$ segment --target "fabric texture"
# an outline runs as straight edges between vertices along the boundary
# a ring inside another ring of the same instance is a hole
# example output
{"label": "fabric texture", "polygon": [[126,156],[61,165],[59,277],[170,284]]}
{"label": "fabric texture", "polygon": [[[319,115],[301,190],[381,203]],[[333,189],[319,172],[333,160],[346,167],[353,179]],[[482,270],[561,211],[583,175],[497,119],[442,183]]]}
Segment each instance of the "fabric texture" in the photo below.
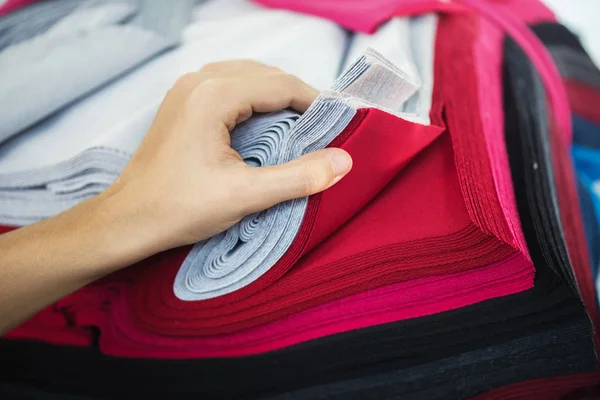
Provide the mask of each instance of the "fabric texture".
{"label": "fabric texture", "polygon": [[[0,100],[5,105],[0,116],[3,122],[0,132],[0,142],[9,138],[92,90],[134,67],[140,63],[166,49],[170,45],[167,40],[152,32],[133,25],[122,25],[117,23],[134,14],[135,8],[125,3],[110,2],[96,6],[77,10],[72,14],[67,16],[41,35],[3,50],[0,54],[0,66],[3,70],[3,83],[0,89],[3,96]],[[14,59],[20,59],[22,64],[15,65]]]}
{"label": "fabric texture", "polygon": [[[38,125],[20,134],[0,147],[0,221],[8,225],[24,225],[54,215],[103,190],[114,181],[139,144],[150,124],[164,94],[182,73],[197,70],[206,63],[231,58],[252,58],[296,74],[314,86],[322,88],[335,78],[345,36],[340,28],[331,23],[313,18],[264,10],[254,6],[237,17],[222,13],[225,8],[241,1],[225,1],[206,4],[186,32],[181,46],[155,59]],[[285,36],[278,37],[270,47],[260,44],[272,37],[269,27],[278,22],[290,27]],[[302,68],[302,61],[309,46],[314,56],[323,60],[318,68]],[[48,143],[63,143],[53,152],[46,151]],[[327,39],[318,41],[319,46],[309,45],[310,37]],[[300,37],[308,39],[302,46],[297,43]],[[252,41],[257,44],[248,46],[242,38]],[[258,31],[255,26],[263,24],[266,28]],[[131,24],[122,29],[139,29]],[[219,35],[214,32],[233,32],[228,35]]]}
{"label": "fabric texture", "polygon": [[[594,136],[597,113],[580,97],[595,98],[594,71],[574,43],[553,21],[555,17],[536,0],[443,1],[409,0],[364,2],[264,0],[260,2],[324,17],[362,33],[348,34],[331,21],[231,0],[196,6],[190,27],[182,35],[183,44],[35,128],[0,147],[0,195],[10,199],[11,213],[3,221],[33,221],[63,209],[109,184],[144,135],[162,93],[179,72],[234,54],[274,63],[324,87],[334,82],[302,116],[289,111],[254,116],[232,132],[232,144],[250,165],[277,165],[312,149],[330,146],[343,148],[353,156],[354,167],[343,180],[324,192],[250,216],[227,232],[200,244],[166,251],[98,281],[62,299],[0,340],[0,392],[28,396],[75,396],[116,399],[133,397],[275,399],[346,399],[383,398],[432,399],[592,398],[600,389],[596,349],[598,320],[593,271],[593,225],[583,219],[594,213],[594,197],[578,197],[577,190],[593,195],[595,168],[579,166],[575,175],[570,153],[599,150],[578,145],[577,138]],[[39,160],[24,159],[22,151],[40,146],[44,137],[71,146]],[[85,119],[99,122],[77,139],[76,130]],[[588,133],[570,111],[587,120]],[[109,162],[98,149],[117,156]],[[287,26],[274,38],[273,26]],[[106,115],[95,114],[106,105]]]}

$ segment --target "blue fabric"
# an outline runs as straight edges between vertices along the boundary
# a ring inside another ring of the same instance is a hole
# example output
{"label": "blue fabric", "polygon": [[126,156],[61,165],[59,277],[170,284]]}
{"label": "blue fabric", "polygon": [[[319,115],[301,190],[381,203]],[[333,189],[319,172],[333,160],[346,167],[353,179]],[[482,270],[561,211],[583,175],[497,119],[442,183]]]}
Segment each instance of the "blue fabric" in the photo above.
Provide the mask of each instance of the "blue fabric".
{"label": "blue fabric", "polygon": [[[599,289],[598,285],[600,277],[598,274],[598,269],[600,249],[600,232],[598,227],[600,226],[600,190],[595,189],[600,183],[600,150],[574,145],[572,149],[572,155],[577,173],[579,194],[582,213],[590,255],[592,270],[594,278],[597,283],[596,292],[598,293]],[[600,127],[598,127],[598,132],[600,135]]]}
{"label": "blue fabric", "polygon": [[600,149],[600,126],[593,123],[582,117],[573,114],[572,122],[573,128],[573,140],[574,144],[590,148]]}

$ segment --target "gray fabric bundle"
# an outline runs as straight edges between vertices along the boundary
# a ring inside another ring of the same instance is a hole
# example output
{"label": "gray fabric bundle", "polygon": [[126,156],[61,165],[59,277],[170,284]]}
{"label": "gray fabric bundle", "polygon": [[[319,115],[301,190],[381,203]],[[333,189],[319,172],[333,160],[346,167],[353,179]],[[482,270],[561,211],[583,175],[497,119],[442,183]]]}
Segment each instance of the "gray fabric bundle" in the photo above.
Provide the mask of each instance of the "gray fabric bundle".
{"label": "gray fabric bundle", "polygon": [[[431,83],[433,67],[431,62],[421,76],[411,55],[409,71],[402,70],[373,50],[368,49],[333,83],[331,91],[324,91],[305,113],[299,117],[288,112],[271,114],[251,119],[238,127],[232,133],[232,145],[246,159],[252,159],[255,165],[260,166],[284,163],[308,152],[326,147],[349,123],[358,108],[373,107],[382,109],[408,120],[427,124],[429,109],[424,110],[424,115],[407,112],[405,107],[413,107],[416,103],[430,104],[432,85],[425,85],[424,90],[420,90],[421,79]],[[263,212],[248,216],[227,231],[195,245],[186,258],[174,281],[174,293],[178,298],[188,301],[204,300],[230,293],[250,284],[269,270],[285,253],[293,242],[303,219],[308,199],[301,198],[279,204]],[[419,32],[424,25],[428,33],[410,39],[432,52],[436,21],[434,15],[419,18]],[[409,25],[409,20],[403,20],[400,25]],[[384,27],[383,31],[387,36],[389,27]],[[422,65],[429,63],[422,60],[418,63]]]}
{"label": "gray fabric bundle", "polygon": [[7,47],[32,38],[47,31],[53,25],[79,7],[85,7],[96,0],[81,1],[83,0],[47,0],[32,4],[0,17],[0,51]]}

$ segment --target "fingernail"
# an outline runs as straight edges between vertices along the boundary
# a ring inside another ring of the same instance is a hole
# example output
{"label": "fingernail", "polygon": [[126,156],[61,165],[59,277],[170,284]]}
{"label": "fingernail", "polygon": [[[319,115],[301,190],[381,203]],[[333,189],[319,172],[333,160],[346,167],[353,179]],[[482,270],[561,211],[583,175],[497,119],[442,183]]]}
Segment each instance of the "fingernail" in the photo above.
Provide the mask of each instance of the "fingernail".
{"label": "fingernail", "polygon": [[350,169],[352,165],[352,160],[348,153],[340,149],[336,149],[333,153],[330,159],[333,166],[335,172],[337,176],[347,173]]}

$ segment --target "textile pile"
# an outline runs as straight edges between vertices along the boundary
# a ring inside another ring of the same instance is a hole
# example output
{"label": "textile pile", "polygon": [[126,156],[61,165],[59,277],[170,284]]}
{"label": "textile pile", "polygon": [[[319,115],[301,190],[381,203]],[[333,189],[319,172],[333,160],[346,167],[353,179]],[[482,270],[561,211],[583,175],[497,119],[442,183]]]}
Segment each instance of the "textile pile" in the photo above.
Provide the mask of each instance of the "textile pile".
{"label": "textile pile", "polygon": [[235,58],[249,58],[282,68],[321,90],[319,97],[302,116],[290,110],[255,115],[231,131],[232,145],[248,163],[256,167],[276,165],[328,146],[344,148],[353,158],[353,170],[336,185],[319,194],[281,204],[249,216],[225,232],[197,244],[164,252],[91,284],[47,308],[0,339],[0,393],[9,398],[129,399],[133,398],[272,399],[600,399],[597,346],[600,342],[596,287],[600,287],[600,73],[576,37],[538,0],[355,0],[351,1],[229,0],[165,2],[149,0],[46,1],[0,6],[0,229],[3,233],[57,214],[106,189],[117,178],[148,129],[163,97],[179,76],[211,62]]}

